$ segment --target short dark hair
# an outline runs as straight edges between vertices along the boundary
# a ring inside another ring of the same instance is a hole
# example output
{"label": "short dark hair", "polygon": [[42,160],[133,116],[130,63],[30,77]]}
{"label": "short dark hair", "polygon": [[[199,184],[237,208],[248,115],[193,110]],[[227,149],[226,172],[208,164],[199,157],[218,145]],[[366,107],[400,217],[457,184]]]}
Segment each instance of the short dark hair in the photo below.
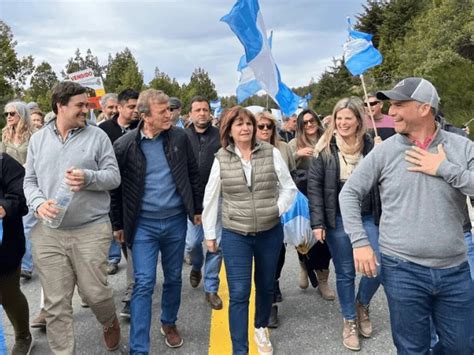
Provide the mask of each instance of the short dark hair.
{"label": "short dark hair", "polygon": [[256,121],[255,117],[253,113],[247,109],[237,105],[227,111],[226,114],[222,117],[220,125],[220,137],[221,145],[224,149],[230,144],[235,145],[234,141],[232,137],[230,137],[231,128],[234,122],[239,119],[246,117],[250,119],[254,128],[252,134],[251,145],[252,149],[256,143]]}
{"label": "short dark hair", "polygon": [[69,81],[64,81],[55,85],[52,92],[52,97],[51,101],[52,111],[56,114],[58,114],[57,104],[67,105],[71,97],[79,95],[86,93],[87,88],[75,82]]}
{"label": "short dark hair", "polygon": [[198,95],[193,97],[192,98],[190,102],[190,112],[192,109],[192,104],[195,102],[205,102],[209,105],[208,106],[210,110],[210,104],[209,100],[206,97]]}
{"label": "short dark hair", "polygon": [[139,92],[133,89],[127,88],[118,94],[118,103],[120,104],[128,102],[128,100],[135,99],[133,100],[138,100],[139,94]]}

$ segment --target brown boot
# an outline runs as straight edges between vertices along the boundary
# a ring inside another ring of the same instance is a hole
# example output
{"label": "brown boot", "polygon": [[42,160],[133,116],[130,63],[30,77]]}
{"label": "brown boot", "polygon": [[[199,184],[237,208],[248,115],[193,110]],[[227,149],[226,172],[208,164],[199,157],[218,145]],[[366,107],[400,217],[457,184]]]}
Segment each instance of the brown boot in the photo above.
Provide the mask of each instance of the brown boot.
{"label": "brown boot", "polygon": [[32,328],[37,328],[46,329],[46,312],[42,307],[38,315],[31,321],[30,326]]}
{"label": "brown boot", "polygon": [[177,329],[176,325],[162,325],[161,330],[160,328],[161,334],[165,336],[165,342],[168,347],[173,348],[181,347],[183,344],[183,340],[180,335]]}
{"label": "brown boot", "polygon": [[308,277],[308,273],[306,267],[304,263],[300,262],[300,266],[299,283],[299,287],[302,289],[307,289],[309,285]]}
{"label": "brown boot", "polygon": [[343,333],[343,345],[347,348],[351,350],[358,351],[360,350],[359,335],[359,331],[358,329],[356,320],[345,320],[344,318]]}
{"label": "brown boot", "polygon": [[113,320],[110,325],[104,325],[103,327],[103,331],[105,346],[108,351],[113,351],[119,348],[121,335],[120,329],[120,325],[117,317],[115,316]]}
{"label": "brown boot", "polygon": [[369,305],[365,306],[360,303],[356,300],[356,307],[358,323],[360,333],[363,337],[368,338],[371,336],[372,332],[372,326],[371,322],[369,318]]}
{"label": "brown boot", "polygon": [[316,270],[316,272],[319,284],[318,289],[322,297],[326,300],[330,300],[330,301],[334,300],[336,296],[334,292],[330,287],[328,283],[329,273],[329,269],[326,269],[322,270]]}

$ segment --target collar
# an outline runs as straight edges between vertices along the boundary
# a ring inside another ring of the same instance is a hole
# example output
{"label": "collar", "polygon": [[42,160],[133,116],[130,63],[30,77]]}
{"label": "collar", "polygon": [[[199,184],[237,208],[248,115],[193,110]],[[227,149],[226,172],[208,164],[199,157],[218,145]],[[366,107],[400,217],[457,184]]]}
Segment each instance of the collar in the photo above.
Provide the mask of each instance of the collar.
{"label": "collar", "polygon": [[54,119],[54,121],[52,124],[53,132],[64,142],[78,133],[90,124],[86,121],[85,127],[79,127],[73,128],[67,131],[67,134],[65,139],[63,141],[63,139],[59,131],[58,130],[56,123],[56,119]]}
{"label": "collar", "polygon": [[160,136],[162,132],[158,133],[158,134],[152,137],[146,136],[143,131],[143,126],[140,130],[140,141],[147,140],[155,140]]}
{"label": "collar", "polygon": [[435,122],[436,128],[433,134],[425,138],[426,139],[422,142],[415,139],[410,139],[410,141],[418,147],[426,151],[435,138],[440,130],[441,127],[439,123],[437,122]]}

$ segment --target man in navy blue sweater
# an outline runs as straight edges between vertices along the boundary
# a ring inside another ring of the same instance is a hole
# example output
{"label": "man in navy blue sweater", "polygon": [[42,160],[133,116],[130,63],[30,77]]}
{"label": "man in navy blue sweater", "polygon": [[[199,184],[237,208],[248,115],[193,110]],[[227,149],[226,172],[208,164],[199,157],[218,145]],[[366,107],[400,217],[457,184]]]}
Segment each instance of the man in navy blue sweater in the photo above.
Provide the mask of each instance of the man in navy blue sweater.
{"label": "man in navy blue sweater", "polygon": [[137,110],[141,119],[139,126],[116,141],[114,147],[123,180],[120,188],[112,192],[112,217],[114,233],[121,241],[125,241],[132,252],[135,283],[132,295],[131,306],[130,354],[149,353],[152,306],[152,296],[156,281],[156,271],[159,252],[161,256],[164,279],[161,306],[161,332],[165,337],[166,344],[170,347],[181,347],[183,341],[175,325],[180,304],[182,282],[181,277],[188,217],[195,224],[201,224],[203,188],[200,182],[199,171],[191,145],[184,130],[172,126],[169,99],[161,90],[148,89],[140,94],[137,104]]}

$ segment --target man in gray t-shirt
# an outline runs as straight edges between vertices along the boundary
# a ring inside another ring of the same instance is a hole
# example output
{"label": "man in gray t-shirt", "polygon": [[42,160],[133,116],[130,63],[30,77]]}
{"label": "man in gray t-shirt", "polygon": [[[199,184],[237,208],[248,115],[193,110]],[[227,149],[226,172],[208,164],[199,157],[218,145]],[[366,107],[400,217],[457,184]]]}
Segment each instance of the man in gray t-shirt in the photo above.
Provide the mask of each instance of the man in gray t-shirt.
{"label": "man in gray t-shirt", "polygon": [[441,130],[434,120],[439,100],[436,89],[429,81],[421,78],[406,78],[399,83],[391,90],[377,93],[377,99],[390,101],[389,115],[394,119],[396,134],[379,145],[361,162],[345,185],[339,197],[344,226],[352,242],[356,270],[370,277],[377,273],[377,261],[361,223],[360,202],[374,184],[379,185],[382,208],[380,227],[381,275],[389,306],[393,339],[399,353],[406,354],[427,354],[430,347],[430,318],[432,318],[439,337],[439,343],[445,353],[462,354],[472,354],[474,349],[474,286],[467,261],[463,229],[463,210],[467,196],[474,196],[474,145],[469,139]]}

